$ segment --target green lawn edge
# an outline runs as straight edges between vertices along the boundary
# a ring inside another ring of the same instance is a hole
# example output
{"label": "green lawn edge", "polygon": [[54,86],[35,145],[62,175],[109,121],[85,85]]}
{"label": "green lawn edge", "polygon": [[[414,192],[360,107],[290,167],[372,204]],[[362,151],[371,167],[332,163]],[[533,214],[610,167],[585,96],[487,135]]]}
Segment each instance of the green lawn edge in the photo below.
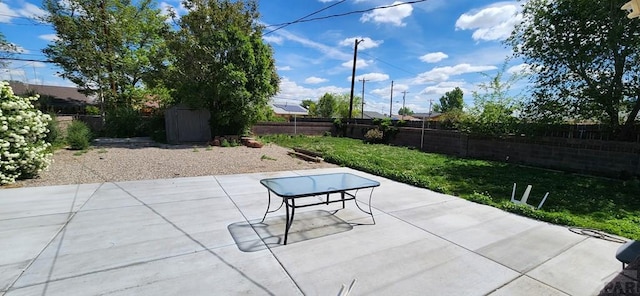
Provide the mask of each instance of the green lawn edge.
{"label": "green lawn edge", "polygon": [[[492,206],[513,213],[543,221],[561,225],[598,230],[632,239],[640,239],[640,180],[620,180],[581,175],[542,169],[503,162],[469,159],[424,152],[414,149],[381,144],[368,144],[356,139],[331,137],[273,135],[261,137],[262,141],[290,148],[298,147],[321,153],[325,161],[376,175],[407,184],[463,198],[474,202]],[[540,211],[510,202],[512,188],[514,181],[518,187],[516,195],[519,199],[527,184],[534,186],[528,203],[535,205],[539,203],[546,191],[551,193]]]}

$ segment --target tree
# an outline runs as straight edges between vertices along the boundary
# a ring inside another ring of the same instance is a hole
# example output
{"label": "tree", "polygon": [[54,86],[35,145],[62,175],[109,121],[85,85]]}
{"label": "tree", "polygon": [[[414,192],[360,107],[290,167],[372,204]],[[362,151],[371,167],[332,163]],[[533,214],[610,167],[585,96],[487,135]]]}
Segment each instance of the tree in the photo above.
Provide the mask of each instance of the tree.
{"label": "tree", "polygon": [[309,116],[316,116],[317,114],[317,105],[315,101],[308,99],[306,99],[301,102],[300,106],[306,109],[307,109]]}
{"label": "tree", "polygon": [[15,53],[16,53],[17,49],[15,45],[7,41],[4,35],[0,32],[0,68],[6,68],[9,64],[9,63],[8,59],[12,58]]}
{"label": "tree", "polygon": [[399,115],[408,116],[410,116],[414,114],[414,112],[408,107],[401,107],[398,112]]}
{"label": "tree", "polygon": [[534,78],[533,99],[530,103],[527,111],[532,118],[559,121],[569,119],[597,119],[608,124],[615,131],[620,131],[620,124],[624,119],[624,128],[619,136],[624,137],[633,125],[640,109],[640,26],[637,19],[627,19],[625,11],[619,9],[627,0],[588,1],[574,0],[530,0],[523,6],[524,21],[515,28],[507,42],[536,72]]}
{"label": "tree", "polygon": [[279,77],[276,72],[272,49],[262,41],[262,33],[263,27],[260,23],[256,0],[231,1],[227,0],[185,0],[182,5],[188,10],[188,14],[181,17],[177,22],[179,29],[170,40],[170,47],[174,57],[171,77],[166,83],[175,89],[175,96],[191,106],[205,108],[211,112],[210,126],[213,134],[218,135],[242,133],[258,118],[261,109],[267,107],[268,99],[278,92]]}
{"label": "tree", "polygon": [[464,105],[463,98],[463,91],[458,87],[457,87],[451,91],[445,93],[439,100],[441,104],[435,104],[433,110],[440,113],[446,113],[455,110],[462,110]]}
{"label": "tree", "polygon": [[337,108],[337,100],[335,95],[329,93],[325,93],[319,100],[317,104],[316,109],[317,115],[323,118],[333,118]]}
{"label": "tree", "polygon": [[142,86],[144,82],[151,82],[166,67],[167,55],[164,38],[169,29],[166,19],[154,5],[152,0],[136,1],[135,5],[129,0],[104,0],[94,1],[72,0],[64,1],[44,0],[44,6],[49,13],[44,19],[53,25],[56,32],[57,39],[43,50],[44,54],[62,69],[61,76],[70,80],[76,84],[87,94],[102,93],[109,107],[115,107],[122,103],[131,104],[132,91]]}
{"label": "tree", "polygon": [[469,115],[464,117],[465,122],[462,124],[470,131],[476,133],[499,136],[511,133],[515,131],[520,120],[516,116],[522,111],[522,99],[517,95],[513,95],[510,90],[513,85],[523,77],[517,73],[512,75],[505,81],[504,76],[508,62],[505,62],[500,70],[493,76],[483,73],[483,76],[489,78],[489,82],[483,82],[477,85],[480,91],[473,91],[474,105],[470,108]]}
{"label": "tree", "polygon": [[[349,118],[350,102],[350,94],[342,94],[336,96],[337,106],[336,113],[336,117],[343,118]],[[362,99],[356,96],[353,99],[353,103],[352,114],[351,118],[359,118],[361,114],[362,110],[362,103],[361,105]]]}

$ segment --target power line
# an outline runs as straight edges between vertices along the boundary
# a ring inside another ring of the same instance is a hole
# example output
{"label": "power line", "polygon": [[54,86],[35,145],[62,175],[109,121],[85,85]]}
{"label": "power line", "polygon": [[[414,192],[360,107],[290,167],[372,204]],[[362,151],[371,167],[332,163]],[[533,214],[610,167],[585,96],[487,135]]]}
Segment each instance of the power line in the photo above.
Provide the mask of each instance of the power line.
{"label": "power line", "polygon": [[12,58],[0,57],[0,60],[20,61],[33,62],[53,63],[54,63],[53,61],[45,60],[28,59],[18,58]]}
{"label": "power line", "polygon": [[398,3],[382,6],[361,10],[352,11],[344,13],[339,14],[335,14],[326,16],[307,19],[300,19],[293,21],[285,23],[272,25],[273,26],[287,26],[292,24],[309,22],[321,20],[338,17],[347,16],[347,15],[363,13],[372,11],[378,9],[384,9],[391,8],[403,5],[420,3],[428,0],[415,0],[411,1]]}
{"label": "power line", "polygon": [[333,7],[346,1],[347,0],[342,0],[340,1],[316,11],[302,17],[294,21],[287,24],[277,25],[272,25],[274,26],[278,26],[278,27],[268,32],[263,34],[263,36],[272,33],[292,24],[303,20],[311,16]]}
{"label": "power line", "polygon": [[387,62],[376,57],[366,53],[367,52],[362,52],[362,54],[370,57],[378,61],[388,65],[399,70],[412,75],[420,75],[416,73],[415,73],[405,69],[399,67],[394,65],[389,62]]}

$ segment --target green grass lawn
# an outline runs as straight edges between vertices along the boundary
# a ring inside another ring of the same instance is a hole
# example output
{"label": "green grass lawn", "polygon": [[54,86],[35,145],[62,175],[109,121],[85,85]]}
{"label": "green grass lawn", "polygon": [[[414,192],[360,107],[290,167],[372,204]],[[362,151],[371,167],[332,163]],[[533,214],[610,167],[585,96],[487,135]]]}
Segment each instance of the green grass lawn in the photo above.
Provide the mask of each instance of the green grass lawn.
{"label": "green grass lawn", "polygon": [[[616,180],[547,170],[499,162],[468,159],[429,153],[425,153],[407,148],[378,144],[366,144],[359,140],[345,138],[323,137],[285,136],[263,136],[262,141],[272,142],[285,147],[298,147],[322,153],[326,161],[363,171],[409,184],[456,196],[541,220],[559,224],[595,229],[634,239],[640,239],[640,183],[637,179],[629,181]],[[517,198],[521,197],[528,183],[533,186],[528,203],[537,206],[546,191],[551,192],[541,210],[533,210],[525,206],[518,206],[510,202],[513,184],[518,183]]]}

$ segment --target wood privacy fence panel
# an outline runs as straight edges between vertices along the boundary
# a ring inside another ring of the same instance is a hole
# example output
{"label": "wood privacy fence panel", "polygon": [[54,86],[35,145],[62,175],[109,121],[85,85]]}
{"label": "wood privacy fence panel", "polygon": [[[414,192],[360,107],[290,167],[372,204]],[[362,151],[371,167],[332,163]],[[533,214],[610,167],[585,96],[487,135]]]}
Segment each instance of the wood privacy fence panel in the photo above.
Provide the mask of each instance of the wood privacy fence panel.
{"label": "wood privacy fence panel", "polygon": [[[423,134],[422,128],[410,128],[404,127],[399,129],[395,137],[390,140],[392,145],[415,147],[423,151],[465,157],[514,163],[561,170],[618,177],[640,176],[640,143],[595,140],[591,139],[574,139],[543,137],[532,138],[515,136],[503,138],[495,138],[469,135],[455,131],[425,129]],[[256,134],[293,134],[292,123],[283,123],[273,124],[257,124],[253,129]],[[346,130],[348,137],[362,139],[365,131],[375,126],[360,124],[350,124]],[[330,129],[335,133],[333,126],[325,125],[326,130]],[[300,133],[300,122],[298,122],[298,133]]]}
{"label": "wood privacy fence panel", "polygon": [[206,110],[196,110],[183,105],[180,105],[169,108],[165,113],[165,125],[167,140],[167,142],[172,144],[185,143],[208,142],[211,138],[211,134],[209,122],[210,118],[210,113]]}

